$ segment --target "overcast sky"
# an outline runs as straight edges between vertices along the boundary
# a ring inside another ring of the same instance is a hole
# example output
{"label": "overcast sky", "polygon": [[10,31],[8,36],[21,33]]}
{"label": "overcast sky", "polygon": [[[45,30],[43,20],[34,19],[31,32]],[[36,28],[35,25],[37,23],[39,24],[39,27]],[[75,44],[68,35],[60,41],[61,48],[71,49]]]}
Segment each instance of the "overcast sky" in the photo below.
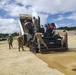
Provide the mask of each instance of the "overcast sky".
{"label": "overcast sky", "polygon": [[33,14],[31,15],[38,17],[36,16],[40,16],[41,20],[41,24],[43,24],[43,25],[47,23],[51,23],[53,22],[55,23],[57,27],[64,26],[76,26],[76,0],[0,0],[0,33],[7,33],[18,32],[20,30],[18,22],[19,18],[19,14]]}

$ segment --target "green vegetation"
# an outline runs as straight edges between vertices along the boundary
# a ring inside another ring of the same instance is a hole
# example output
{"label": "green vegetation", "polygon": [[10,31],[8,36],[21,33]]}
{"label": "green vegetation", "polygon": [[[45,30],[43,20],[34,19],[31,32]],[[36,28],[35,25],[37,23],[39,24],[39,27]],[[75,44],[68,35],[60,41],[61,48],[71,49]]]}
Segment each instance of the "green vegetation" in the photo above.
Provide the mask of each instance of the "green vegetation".
{"label": "green vegetation", "polygon": [[17,36],[19,36],[19,33],[15,32],[16,33],[12,33],[13,38],[14,37]]}
{"label": "green vegetation", "polygon": [[8,36],[10,34],[6,34],[0,33],[0,38],[3,36]]}
{"label": "green vegetation", "polygon": [[70,27],[64,26],[66,27],[60,27],[56,29],[61,29],[72,30],[76,30],[76,27]]}
{"label": "green vegetation", "polygon": [[[2,38],[3,36],[6,37],[10,35],[8,33],[4,34],[5,33],[0,33],[0,38]],[[15,32],[15,33],[10,34],[14,37],[19,35],[19,33]]]}

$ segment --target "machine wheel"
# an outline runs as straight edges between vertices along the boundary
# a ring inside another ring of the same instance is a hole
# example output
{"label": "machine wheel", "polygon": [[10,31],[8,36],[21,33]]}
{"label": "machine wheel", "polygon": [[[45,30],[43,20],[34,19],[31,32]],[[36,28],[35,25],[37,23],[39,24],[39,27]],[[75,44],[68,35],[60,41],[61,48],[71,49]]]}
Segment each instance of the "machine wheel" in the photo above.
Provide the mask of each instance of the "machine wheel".
{"label": "machine wheel", "polygon": [[37,51],[35,48],[31,47],[30,46],[30,51],[34,53],[34,54],[38,52]]}

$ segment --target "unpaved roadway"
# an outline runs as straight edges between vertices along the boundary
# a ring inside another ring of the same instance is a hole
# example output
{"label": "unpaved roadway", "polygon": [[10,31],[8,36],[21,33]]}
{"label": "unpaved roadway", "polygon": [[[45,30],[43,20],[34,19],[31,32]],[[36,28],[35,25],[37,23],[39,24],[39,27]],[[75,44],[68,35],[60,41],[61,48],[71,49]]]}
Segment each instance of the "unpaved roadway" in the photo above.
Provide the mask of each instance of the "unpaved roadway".
{"label": "unpaved roadway", "polygon": [[39,53],[35,55],[37,56],[42,60],[48,64],[50,68],[51,66],[54,70],[54,68],[57,69],[66,75],[76,75],[76,34],[75,36],[76,31],[69,31],[68,34],[68,44],[69,50],[68,51],[64,51],[63,53],[62,49],[59,53],[59,51],[50,51],[50,53],[45,54],[47,53],[43,54]]}
{"label": "unpaved roadway", "polygon": [[13,49],[9,49],[8,46],[8,45],[7,41],[0,41],[0,75],[65,75],[56,69],[49,68],[47,63],[44,62],[37,57],[36,58],[36,54],[35,56],[34,54],[30,52],[28,48],[25,48],[25,51],[21,51],[19,52],[17,48],[17,42],[18,41],[14,40],[13,45]]}
{"label": "unpaved roadway", "polygon": [[[51,51],[51,52],[46,54],[45,52],[45,54],[41,54],[41,53],[36,54],[38,57],[49,65],[49,67],[52,67],[53,69],[57,69],[66,75],[76,75],[76,51],[74,50],[75,51],[72,50],[65,52]],[[71,69],[75,69],[75,71],[73,70]]]}
{"label": "unpaved roadway", "polygon": [[67,46],[71,49],[69,51],[65,52],[51,51],[51,52],[47,54],[43,54],[39,53],[35,55],[29,51],[29,49],[25,47],[25,51],[20,51],[19,53],[18,49],[17,42],[15,39],[13,43],[13,48],[11,49],[8,48],[8,44],[7,41],[0,41],[0,75],[76,75],[76,71],[71,69],[76,69],[76,35],[74,35],[75,33],[75,31],[73,35],[71,31],[71,34],[69,33],[70,34],[69,37],[68,41],[69,45]]}

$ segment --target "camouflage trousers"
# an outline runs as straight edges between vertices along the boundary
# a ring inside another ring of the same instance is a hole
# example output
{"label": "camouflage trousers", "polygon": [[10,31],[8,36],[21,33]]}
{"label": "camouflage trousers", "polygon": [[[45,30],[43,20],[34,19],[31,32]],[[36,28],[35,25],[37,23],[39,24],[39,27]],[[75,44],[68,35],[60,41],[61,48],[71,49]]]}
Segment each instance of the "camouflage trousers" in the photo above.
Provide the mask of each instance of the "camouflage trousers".
{"label": "camouflage trousers", "polygon": [[18,43],[18,48],[20,52],[20,49],[21,47],[24,52],[23,44],[22,43]]}
{"label": "camouflage trousers", "polygon": [[41,48],[41,44],[43,44],[47,49],[48,47],[47,46],[42,39],[40,40],[41,39],[37,39],[39,51]]}
{"label": "camouflage trousers", "polygon": [[9,49],[11,49],[11,46],[13,48],[12,42],[9,42]]}
{"label": "camouflage trousers", "polygon": [[62,41],[62,46],[64,47],[68,47],[68,39],[67,38],[63,38]]}

